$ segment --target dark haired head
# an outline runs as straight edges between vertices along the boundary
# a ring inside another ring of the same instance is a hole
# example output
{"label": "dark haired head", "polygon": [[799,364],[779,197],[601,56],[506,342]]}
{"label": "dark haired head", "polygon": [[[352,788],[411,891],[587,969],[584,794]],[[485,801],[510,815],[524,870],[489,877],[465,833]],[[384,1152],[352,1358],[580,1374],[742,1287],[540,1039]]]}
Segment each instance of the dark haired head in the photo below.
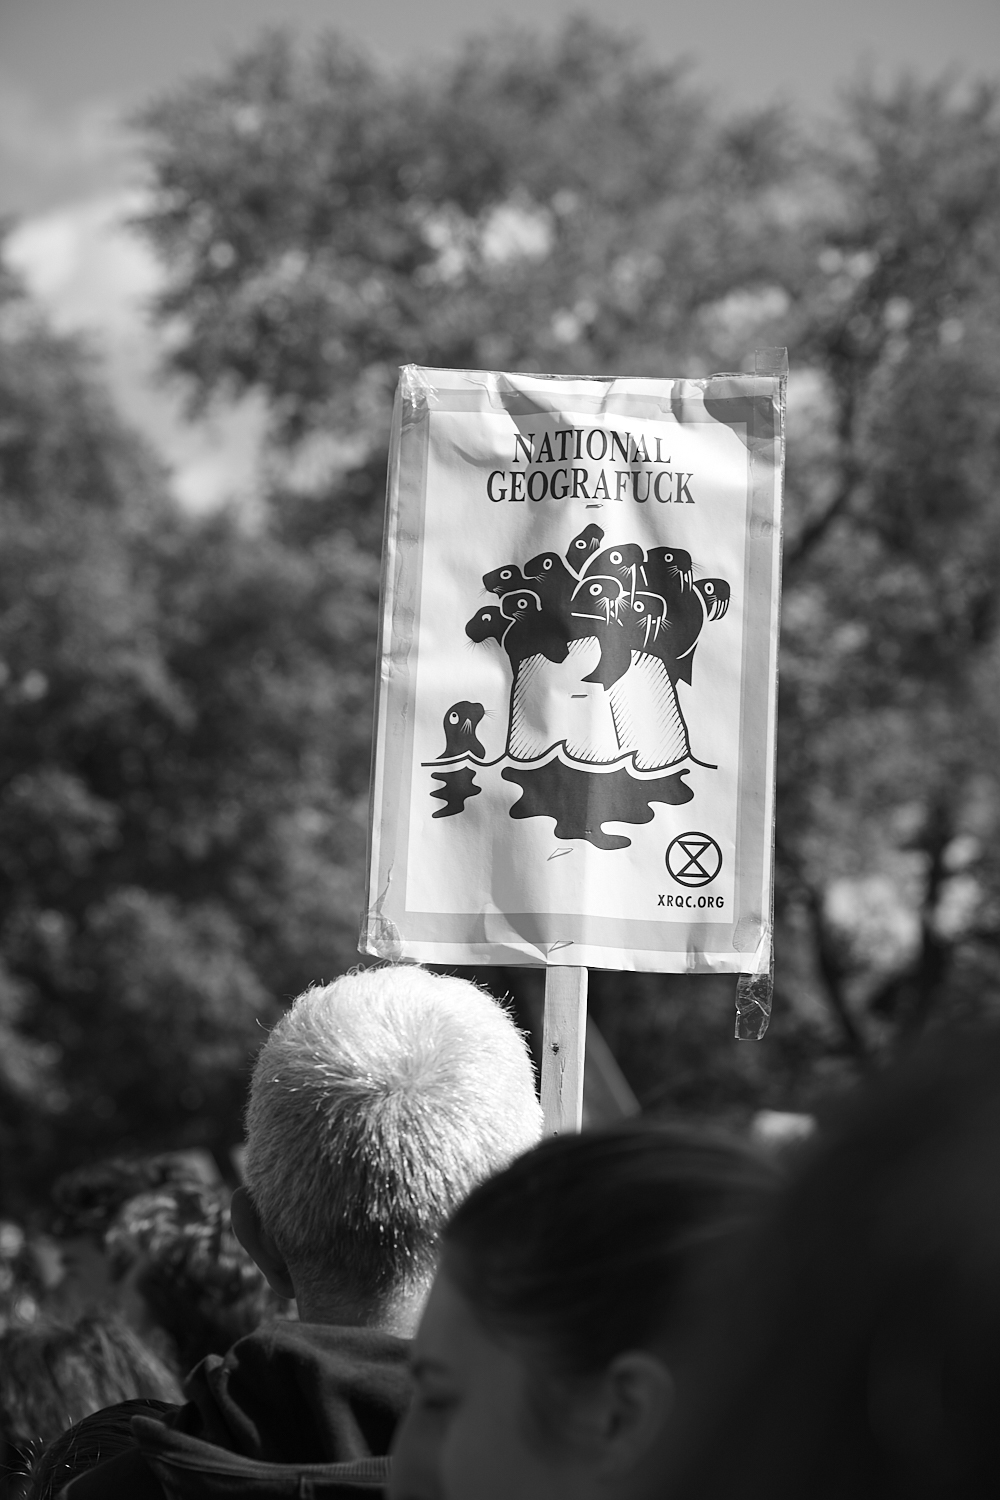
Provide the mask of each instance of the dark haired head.
{"label": "dark haired head", "polygon": [[171,1403],[182,1399],[174,1376],[122,1320],[90,1313],[71,1323],[42,1323],[7,1330],[0,1337],[0,1433],[10,1449],[20,1454],[26,1465],[37,1451],[88,1415],[120,1401],[142,1397]]}
{"label": "dark haired head", "polygon": [[[753,1298],[735,1283],[718,1288],[716,1327],[707,1330],[678,1426],[687,1436],[668,1492],[678,1500],[718,1500],[737,1493],[745,1500],[967,1500],[1000,1489],[1000,1446],[995,1435],[1000,1393],[1000,1032],[956,1041],[936,1037],[920,1054],[872,1083],[800,1158],[799,1168],[748,1252],[756,1271]],[[767,1393],[747,1422],[748,1393]]]}
{"label": "dark haired head", "polygon": [[83,1419],[48,1445],[32,1467],[24,1500],[52,1500],[76,1477],[123,1453],[135,1450],[135,1438],[130,1425],[132,1416],[161,1416],[171,1411],[171,1403],[143,1397],[117,1403],[110,1410],[102,1409]]}
{"label": "dark haired head", "polygon": [[253,1331],[264,1318],[282,1312],[285,1305],[271,1292],[263,1276],[233,1233],[228,1192],[224,1189],[190,1182],[165,1186],[130,1198],[120,1209],[105,1236],[105,1247],[112,1267],[118,1276],[133,1271],[135,1288],[143,1298],[152,1321],[171,1338],[180,1368],[186,1371],[208,1354],[223,1354],[236,1339]]}
{"label": "dark haired head", "polygon": [[729,1236],[774,1179],[773,1170],[753,1154],[731,1142],[682,1129],[631,1125],[606,1133],[552,1138],[476,1189],[454,1215],[444,1235],[443,1268],[489,1333],[533,1350],[541,1366],[557,1377],[583,1376],[603,1368],[622,1349],[659,1347],[672,1334],[680,1291],[696,1262]]}
{"label": "dark haired head", "polygon": [[142,1158],[109,1160],[68,1173],[55,1184],[53,1229],[62,1236],[85,1237],[101,1247],[107,1272],[118,1283],[127,1277],[144,1302],[147,1318],[170,1338],[179,1368],[189,1369],[209,1353],[224,1353],[236,1339],[254,1330],[265,1317],[282,1313],[286,1306],[269,1290],[263,1275],[242,1246],[232,1229],[229,1191],[220,1183],[209,1181],[196,1154],[177,1152]]}
{"label": "dark haired head", "polygon": [[504,1495],[526,1500],[622,1500],[639,1495],[648,1476],[658,1473],[663,1445],[671,1442],[675,1341],[690,1279],[733,1237],[773,1179],[773,1168],[736,1145],[683,1130],[628,1125],[610,1132],[550,1139],[474,1190],[445,1229],[442,1260],[414,1344],[414,1397],[394,1443],[390,1500],[467,1500]]}
{"label": "dark haired head", "polygon": [[111,1158],[74,1169],[57,1179],[52,1190],[51,1232],[60,1237],[88,1236],[100,1243],[122,1207],[137,1195],[174,1186],[182,1188],[197,1188],[206,1186],[205,1174],[197,1167],[189,1153],[169,1152],[158,1155],[130,1158]]}

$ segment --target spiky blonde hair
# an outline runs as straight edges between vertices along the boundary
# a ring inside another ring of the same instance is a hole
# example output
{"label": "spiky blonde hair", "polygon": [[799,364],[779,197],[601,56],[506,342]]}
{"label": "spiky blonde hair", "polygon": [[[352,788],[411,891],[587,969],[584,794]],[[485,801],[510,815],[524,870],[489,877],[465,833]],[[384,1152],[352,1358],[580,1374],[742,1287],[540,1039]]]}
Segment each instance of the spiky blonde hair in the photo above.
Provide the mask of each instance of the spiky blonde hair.
{"label": "spiky blonde hair", "polygon": [[270,1034],[256,1061],[247,1113],[246,1182],[258,1212],[289,1264],[365,1300],[383,1301],[431,1274],[442,1224],[473,1187],[538,1141],[542,1121],[527,1044],[505,1009],[489,995],[466,980],[436,975],[413,965],[395,965],[356,972],[302,994]]}

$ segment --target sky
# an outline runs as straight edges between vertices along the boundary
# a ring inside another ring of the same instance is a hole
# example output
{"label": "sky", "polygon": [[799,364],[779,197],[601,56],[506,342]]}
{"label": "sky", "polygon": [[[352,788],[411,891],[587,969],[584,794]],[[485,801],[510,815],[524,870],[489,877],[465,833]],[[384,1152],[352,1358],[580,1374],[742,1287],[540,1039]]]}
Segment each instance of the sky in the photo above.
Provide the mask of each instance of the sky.
{"label": "sky", "polygon": [[141,163],[126,122],[139,106],[198,72],[215,69],[268,26],[286,24],[306,39],[322,29],[336,29],[389,67],[447,55],[465,36],[516,24],[545,32],[579,11],[632,35],[658,60],[690,59],[694,78],[724,107],[742,108],[782,100],[810,115],[831,108],[839,89],[863,69],[887,81],[907,70],[927,79],[951,70],[963,78],[1000,77],[1000,0],[693,0],[614,0],[467,0],[177,0],[0,0],[0,217],[15,220],[5,253],[61,329],[85,332],[105,355],[110,383],[127,414],[165,454],[181,497],[192,505],[213,504],[252,483],[262,413],[251,401],[195,427],[184,421],[180,397],[154,378],[161,352],[143,312],[158,286],[159,272],[145,247],[123,225],[141,203]]}

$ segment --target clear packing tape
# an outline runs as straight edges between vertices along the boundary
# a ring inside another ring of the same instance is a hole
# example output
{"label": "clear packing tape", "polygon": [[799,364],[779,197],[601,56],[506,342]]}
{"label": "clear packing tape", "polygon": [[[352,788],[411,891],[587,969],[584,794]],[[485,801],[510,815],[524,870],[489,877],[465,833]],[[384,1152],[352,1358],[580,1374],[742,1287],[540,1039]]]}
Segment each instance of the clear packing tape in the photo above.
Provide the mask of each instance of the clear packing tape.
{"label": "clear packing tape", "polygon": [[737,1040],[759,1041],[764,1037],[770,1021],[773,993],[773,962],[766,973],[756,974],[742,974],[738,976],[736,990],[736,1012],[735,1035]]}
{"label": "clear packing tape", "polygon": [[[768,1030],[772,1009],[774,980],[773,939],[773,893],[772,907],[766,927],[766,956],[763,942],[758,949],[754,971],[740,974],[737,980],[735,1000],[736,1012],[734,1036],[739,1041],[761,1041]],[[787,348],[782,347],[771,347],[755,350],[754,375],[772,379],[776,377],[781,378],[783,388],[788,372]],[[771,836],[773,869],[774,822],[772,816]]]}

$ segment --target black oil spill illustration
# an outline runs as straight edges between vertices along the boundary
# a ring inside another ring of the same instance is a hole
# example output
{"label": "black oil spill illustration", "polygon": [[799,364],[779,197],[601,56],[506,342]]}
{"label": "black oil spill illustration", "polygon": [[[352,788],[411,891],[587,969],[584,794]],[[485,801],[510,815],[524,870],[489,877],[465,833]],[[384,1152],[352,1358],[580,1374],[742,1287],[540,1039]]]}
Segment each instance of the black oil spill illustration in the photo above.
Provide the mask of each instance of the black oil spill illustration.
{"label": "black oil spill illustration", "polygon": [[508,766],[501,772],[502,778],[521,787],[523,795],[510,809],[510,818],[550,817],[555,819],[554,837],[562,839],[585,839],[598,848],[610,850],[628,848],[632,841],[623,835],[606,833],[602,826],[606,822],[621,822],[638,825],[650,822],[654,816],[651,801],[679,805],[691,801],[694,795],[683,779],[689,773],[687,768],[661,778],[638,780],[623,769],[601,774],[576,769],[554,759],[538,769],[515,769]]}
{"label": "black oil spill illustration", "polygon": [[431,798],[441,798],[444,805],[433,812],[432,817],[436,819],[455,815],[464,811],[466,801],[471,797],[479,795],[482,790],[476,782],[473,770],[467,767],[460,770],[446,773],[438,772],[432,773],[432,779],[441,783],[441,786],[431,791]]}

